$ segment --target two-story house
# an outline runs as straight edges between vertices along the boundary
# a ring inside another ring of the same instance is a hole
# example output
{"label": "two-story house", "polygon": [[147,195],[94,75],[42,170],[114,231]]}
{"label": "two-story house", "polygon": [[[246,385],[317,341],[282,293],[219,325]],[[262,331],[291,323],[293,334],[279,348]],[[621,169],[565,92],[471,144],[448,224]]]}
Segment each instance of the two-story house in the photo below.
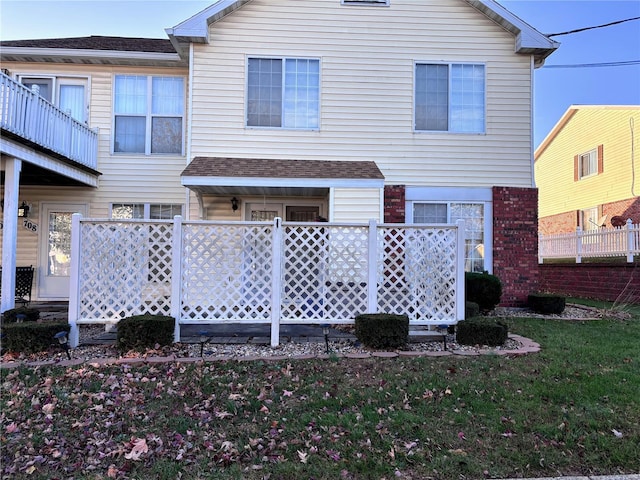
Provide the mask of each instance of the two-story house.
{"label": "two-story house", "polygon": [[570,107],[535,151],[535,171],[539,194],[539,228],[541,234],[550,234],[574,232],[578,226],[583,230],[592,230],[602,227],[621,226],[630,218],[634,224],[640,223],[640,163],[636,149],[640,147],[640,106],[617,106],[603,105],[588,106],[576,105]]}
{"label": "two-story house", "polygon": [[[1,42],[3,92],[24,87],[23,96],[35,95],[61,111],[64,118],[97,137],[94,162],[86,164],[3,125],[2,160],[5,207],[4,214],[3,265],[36,265],[35,296],[38,300],[67,298],[70,216],[74,211],[101,218],[170,218],[181,213],[188,219],[267,220],[277,217],[299,221],[321,218],[336,222],[450,223],[465,219],[467,269],[492,272],[504,281],[504,304],[520,304],[537,283],[537,192],[533,180],[532,97],[534,72],[559,45],[492,0],[221,0],[167,31],[168,39],[93,37]],[[36,227],[25,229],[13,210],[24,202],[29,208],[28,217]],[[11,296],[3,290],[3,309],[11,304]],[[5,267],[3,281],[10,279]]]}

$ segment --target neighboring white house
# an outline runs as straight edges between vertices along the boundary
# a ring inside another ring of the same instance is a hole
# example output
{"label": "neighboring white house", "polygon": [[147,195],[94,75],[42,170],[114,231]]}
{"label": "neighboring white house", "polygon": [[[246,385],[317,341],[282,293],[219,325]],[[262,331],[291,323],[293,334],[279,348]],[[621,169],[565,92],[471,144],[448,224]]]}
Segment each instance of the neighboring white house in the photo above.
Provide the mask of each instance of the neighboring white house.
{"label": "neighboring white house", "polygon": [[[537,191],[533,185],[532,112],[533,73],[559,45],[492,0],[221,0],[167,31],[168,39],[93,37],[0,42],[3,98],[17,104],[2,103],[3,285],[9,285],[15,265],[36,265],[35,300],[68,298],[68,240],[71,213],[80,212],[95,218],[171,218],[179,212],[189,219],[268,220],[278,215],[286,220],[377,221],[416,223],[450,223],[463,218],[467,223],[467,268],[493,272],[504,281],[504,304],[520,304],[537,283]],[[47,133],[33,124],[9,127],[5,113],[22,111],[19,102],[71,127]],[[92,145],[81,152],[47,143],[47,135]],[[29,207],[28,222],[17,221],[15,210],[24,202]],[[2,291],[2,311],[14,305],[7,287]]]}

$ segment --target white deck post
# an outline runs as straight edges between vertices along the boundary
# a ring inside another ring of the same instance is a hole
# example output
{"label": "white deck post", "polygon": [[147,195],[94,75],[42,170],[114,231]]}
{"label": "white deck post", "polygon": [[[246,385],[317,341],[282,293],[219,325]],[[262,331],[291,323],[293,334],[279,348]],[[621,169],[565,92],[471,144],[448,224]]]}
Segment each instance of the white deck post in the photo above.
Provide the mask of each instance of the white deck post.
{"label": "white deck post", "polygon": [[582,257],[582,245],[583,233],[582,229],[579,225],[576,229],[576,263],[581,263]]}
{"label": "white deck post", "polygon": [[460,321],[465,319],[465,221],[461,219],[456,221],[457,230],[456,249],[456,258],[457,262],[456,269],[456,321]]}
{"label": "white deck post", "polygon": [[79,315],[79,309],[80,267],[83,260],[81,256],[82,251],[81,246],[81,225],[80,221],[83,215],[75,212],[72,216],[71,243],[71,248],[70,283],[68,313],[68,321],[70,326],[69,341],[70,348],[76,348],[79,344],[79,328],[77,323]]}
{"label": "white deck post", "polygon": [[182,241],[182,216],[176,215],[174,217],[172,247],[172,264],[171,287],[171,315],[174,319],[174,343],[180,342],[181,336],[180,324],[181,320],[182,274],[182,259],[184,255]]}
{"label": "white deck post", "polygon": [[369,219],[368,246],[368,279],[367,283],[368,293],[368,298],[367,313],[377,313],[378,304],[377,293],[378,295],[377,276],[378,245],[377,238],[377,223],[375,219]]}
{"label": "white deck post", "polygon": [[5,181],[3,223],[2,256],[2,290],[0,302],[0,313],[15,307],[15,280],[18,218],[17,213],[19,197],[19,182],[22,163],[21,160],[9,157],[5,161]]}
{"label": "white deck post", "polygon": [[279,216],[274,219],[274,227],[272,245],[272,287],[271,310],[271,347],[275,347],[279,346],[280,328],[281,306],[282,272],[282,263],[283,233],[282,220]]}
{"label": "white deck post", "polygon": [[627,244],[626,253],[627,263],[632,263],[634,255],[633,256],[634,249],[638,249],[638,245],[634,247],[634,237],[632,227],[633,227],[631,217],[626,222],[626,230]]}

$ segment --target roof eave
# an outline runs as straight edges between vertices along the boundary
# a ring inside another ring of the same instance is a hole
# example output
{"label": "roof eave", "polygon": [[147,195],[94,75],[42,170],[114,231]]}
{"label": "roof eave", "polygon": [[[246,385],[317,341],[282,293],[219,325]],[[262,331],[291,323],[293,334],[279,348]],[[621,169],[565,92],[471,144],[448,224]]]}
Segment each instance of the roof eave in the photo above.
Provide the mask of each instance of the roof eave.
{"label": "roof eave", "polygon": [[69,49],[25,47],[3,47],[0,53],[1,61],[31,61],[35,58],[40,59],[47,59],[51,62],[72,63],[96,63],[136,65],[169,65],[174,66],[183,62],[179,54],[177,53],[143,52],[88,49]]}
{"label": "roof eave", "polygon": [[535,59],[535,66],[539,67],[543,65],[546,58],[554,52],[561,44],[553,40],[538,31],[505,8],[494,0],[463,0],[467,3],[485,15],[490,19],[515,36],[515,52],[520,54],[533,55]]}

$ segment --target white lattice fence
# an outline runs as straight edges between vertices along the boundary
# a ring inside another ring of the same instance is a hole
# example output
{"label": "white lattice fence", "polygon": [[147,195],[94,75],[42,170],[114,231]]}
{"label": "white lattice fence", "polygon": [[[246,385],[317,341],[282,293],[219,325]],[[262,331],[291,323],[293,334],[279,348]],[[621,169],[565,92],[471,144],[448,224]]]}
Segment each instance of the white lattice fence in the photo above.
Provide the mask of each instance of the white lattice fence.
{"label": "white lattice fence", "polygon": [[70,303],[71,343],[78,345],[77,325],[84,323],[114,323],[127,316],[146,313],[170,314],[176,318],[176,342],[180,334],[179,324],[230,322],[271,323],[271,344],[278,345],[280,323],[350,323],[360,313],[384,312],[406,314],[414,325],[454,324],[464,316],[464,224],[442,226],[377,225],[373,220],[367,225],[319,223],[245,222],[183,222],[180,216],[173,221],[82,220],[77,213],[73,221],[72,244],[72,270]]}

